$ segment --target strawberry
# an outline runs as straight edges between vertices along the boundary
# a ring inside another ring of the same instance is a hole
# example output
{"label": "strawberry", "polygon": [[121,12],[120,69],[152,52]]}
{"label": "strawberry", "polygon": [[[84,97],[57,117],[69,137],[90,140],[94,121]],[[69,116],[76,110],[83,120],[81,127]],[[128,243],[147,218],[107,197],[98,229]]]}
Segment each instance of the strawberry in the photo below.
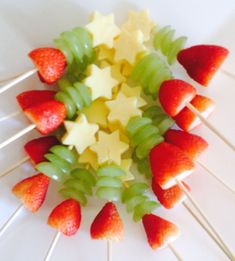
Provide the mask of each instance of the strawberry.
{"label": "strawberry", "polygon": [[48,152],[51,147],[57,144],[59,144],[59,142],[55,136],[49,136],[45,137],[41,137],[36,139],[34,139],[28,142],[24,145],[24,148],[31,160],[35,165],[46,160],[44,157],[44,155]]}
{"label": "strawberry", "polygon": [[20,106],[23,111],[28,108],[46,101],[52,100],[54,97],[56,93],[57,92],[52,91],[42,90],[33,90],[31,91],[26,91],[18,95],[17,96],[16,98]]}
{"label": "strawberry", "polygon": [[194,87],[186,82],[181,80],[173,79],[172,80],[168,80],[163,82],[161,85],[159,93],[159,99],[162,106],[165,111],[168,115],[172,117],[176,115],[185,107],[185,103],[190,101],[195,97],[196,93],[196,91]]}
{"label": "strawberry", "polygon": [[59,79],[60,79],[66,67],[66,59],[64,55],[59,49],[53,48],[38,48],[33,50],[28,54],[31,59],[38,70],[39,78],[44,82],[48,84],[51,84],[55,82]]}
{"label": "strawberry", "polygon": [[55,207],[52,211],[48,218],[48,225],[56,229],[62,233],[67,236],[71,236],[75,234],[78,230],[80,226],[81,220],[81,208],[79,202],[78,202],[73,199],[67,199]]}
{"label": "strawberry", "polygon": [[170,222],[160,217],[153,214],[146,214],[142,219],[143,224],[147,237],[150,247],[155,250],[165,247],[169,243],[173,241],[179,237],[180,233],[180,232],[177,226]]}
{"label": "strawberry", "polygon": [[95,218],[92,224],[91,223],[90,234],[92,239],[105,239],[118,241],[122,239],[123,237],[123,224],[116,207],[112,202],[109,202],[105,204],[105,205],[98,214]]}
{"label": "strawberry", "polygon": [[165,134],[165,141],[169,143],[173,144],[177,146],[185,152],[192,161],[196,160],[203,151],[208,147],[208,143],[202,138],[200,136],[183,131],[179,130],[169,129]]}
{"label": "strawberry", "polygon": [[[152,189],[154,193],[158,199],[161,204],[162,205],[166,208],[169,209],[174,207],[182,202],[187,198],[182,190],[178,185],[174,185],[174,186],[168,189],[164,190],[159,186],[154,177],[152,180]],[[190,190],[186,183],[182,182],[187,189]]]}
{"label": "strawberry", "polygon": [[28,178],[24,179],[15,185],[12,190],[13,194],[19,198],[27,209],[28,209],[32,212],[36,212],[41,206],[43,204],[48,188],[50,179],[46,176],[45,175],[40,173],[40,174],[35,175]]}
{"label": "strawberry", "polygon": [[[178,126],[185,131],[190,131],[200,125],[201,123],[200,119],[189,109],[185,107],[179,114],[174,117],[174,119]],[[196,96],[191,102],[192,105],[206,118],[212,113],[215,107],[214,101],[213,101],[207,97],[200,95],[196,95]]]}
{"label": "strawberry", "polygon": [[168,189],[176,184],[175,178],[181,180],[191,174],[194,169],[194,165],[185,152],[180,149],[176,146],[165,142],[163,142],[153,148],[150,152],[150,163],[152,174],[156,181],[161,187],[163,189]]}
{"label": "strawberry", "polygon": [[44,102],[40,104],[38,104],[27,109],[25,111],[26,116],[35,124],[38,130],[41,134],[47,134],[53,131],[60,126],[63,122],[66,116],[66,109],[63,103],[60,102],[55,100],[51,100],[51,101]]}
{"label": "strawberry", "polygon": [[227,56],[229,52],[226,48],[220,46],[212,45],[197,45],[183,50],[179,52],[177,58],[179,62],[185,69],[190,77],[202,85],[207,86],[214,75],[224,61]]}

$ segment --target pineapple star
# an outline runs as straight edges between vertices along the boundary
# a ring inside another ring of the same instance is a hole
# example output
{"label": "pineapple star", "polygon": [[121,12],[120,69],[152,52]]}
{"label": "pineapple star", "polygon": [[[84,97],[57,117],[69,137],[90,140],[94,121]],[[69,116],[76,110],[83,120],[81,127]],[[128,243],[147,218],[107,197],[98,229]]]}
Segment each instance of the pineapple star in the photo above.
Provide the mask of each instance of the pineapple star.
{"label": "pineapple star", "polygon": [[99,164],[108,163],[115,163],[118,165],[122,164],[121,163],[121,156],[124,152],[128,150],[129,146],[128,144],[121,141],[120,142],[120,137],[119,130],[116,130],[116,131],[109,134],[102,131],[98,131],[98,141],[89,148],[93,151],[96,152],[98,159]]}
{"label": "pineapple star", "polygon": [[79,159],[78,157],[78,162],[84,164],[88,164],[95,170],[97,170],[99,166],[97,157],[96,153],[92,151],[88,148],[80,155]]}
{"label": "pineapple star", "polygon": [[88,31],[92,34],[93,38],[93,46],[95,47],[99,45],[103,44],[112,49],[113,45],[114,38],[120,34],[120,29],[115,25],[114,20],[114,15],[110,14],[106,16],[104,16],[97,12],[94,12],[92,19],[92,20],[86,27]]}
{"label": "pineapple star", "polygon": [[121,180],[124,181],[129,181],[135,179],[134,175],[131,173],[130,168],[132,164],[132,159],[123,159],[121,162],[121,163],[120,167],[125,171],[126,175],[121,177]]}
{"label": "pineapple star", "polygon": [[136,60],[137,55],[145,50],[145,48],[143,44],[143,33],[140,31],[130,32],[126,31],[122,31],[122,32],[118,38],[118,39],[114,41],[115,56],[114,58],[116,62],[118,62],[124,60],[130,63],[130,64],[134,64]]}
{"label": "pineapple star", "polygon": [[102,69],[101,69],[95,65],[91,65],[88,70],[90,75],[85,79],[84,83],[90,88],[91,88],[92,100],[94,100],[100,97],[105,97],[103,98],[111,99],[112,97],[112,90],[117,84],[118,86],[118,81],[114,79],[111,75],[111,67],[109,66]]}
{"label": "pineapple star", "polygon": [[144,41],[149,41],[151,32],[155,26],[155,23],[152,21],[150,19],[148,10],[138,12],[130,11],[128,15],[128,19],[126,23],[122,26],[122,29],[127,31],[132,32],[138,30],[139,30],[143,33],[144,37]]}
{"label": "pineapple star", "polygon": [[78,152],[80,154],[88,147],[96,142],[96,140],[95,135],[99,128],[97,124],[90,124],[87,120],[86,116],[82,113],[74,122],[70,121],[65,121],[64,124],[67,131],[67,132],[62,138],[62,143],[66,145],[74,146],[75,148]]}
{"label": "pineapple star", "polygon": [[115,100],[105,102],[110,111],[110,112],[108,116],[108,120],[111,122],[118,122],[124,127],[125,127],[130,119],[131,118],[135,116],[138,116],[142,114],[142,111],[138,109],[138,107],[137,102],[138,102],[136,97],[129,97],[125,96],[122,92],[119,92]]}
{"label": "pineapple star", "polygon": [[125,96],[130,97],[137,97],[137,105],[138,107],[142,107],[146,105],[147,104],[145,100],[141,97],[141,93],[142,89],[141,86],[131,87],[125,83],[123,83],[121,87],[121,90],[120,90]]}

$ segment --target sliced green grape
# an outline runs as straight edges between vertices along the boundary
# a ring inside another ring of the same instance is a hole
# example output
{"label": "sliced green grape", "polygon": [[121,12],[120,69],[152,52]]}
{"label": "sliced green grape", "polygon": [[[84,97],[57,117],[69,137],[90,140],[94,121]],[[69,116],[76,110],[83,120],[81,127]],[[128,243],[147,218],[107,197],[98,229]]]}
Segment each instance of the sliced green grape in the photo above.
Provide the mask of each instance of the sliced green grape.
{"label": "sliced green grape", "polygon": [[141,129],[145,126],[152,123],[152,120],[148,118],[140,117],[135,117],[131,119],[128,123],[127,128],[126,126],[126,131],[129,136],[132,136]]}
{"label": "sliced green grape", "polygon": [[105,176],[107,177],[100,177],[98,180],[96,185],[99,187],[104,187],[108,186],[116,188],[120,188],[122,187],[122,183],[121,180],[120,180],[116,178],[110,177]]}
{"label": "sliced green grape", "polygon": [[152,175],[151,171],[148,157],[140,160],[136,157],[136,161],[138,170],[140,173],[144,174],[147,179],[149,179],[153,176]]}
{"label": "sliced green grape", "polygon": [[99,177],[105,176],[114,177],[120,177],[125,175],[125,174],[124,170],[114,165],[110,165],[110,166],[103,167],[99,169],[98,168],[97,175]]}
{"label": "sliced green grape", "polygon": [[85,182],[89,184],[89,186],[94,186],[96,185],[96,181],[95,177],[91,174],[91,172],[85,169],[77,168],[73,170],[72,169],[71,175],[72,177],[80,180],[84,180]]}
{"label": "sliced green grape", "polygon": [[51,164],[53,163],[47,162],[42,162],[38,164],[37,163],[36,168],[37,170],[51,178],[59,182],[62,182],[64,177],[64,175],[63,173],[58,166]]}
{"label": "sliced green grape", "polygon": [[126,201],[126,205],[127,209],[128,212],[132,212],[137,205],[147,200],[148,198],[147,196],[143,195],[139,195],[135,196]]}
{"label": "sliced green grape", "polygon": [[147,201],[142,202],[136,206],[134,211],[133,218],[135,222],[136,220],[136,222],[142,219],[142,217],[146,214],[148,214],[154,211],[159,205],[157,202],[153,201]]}
{"label": "sliced green grape", "polygon": [[68,179],[64,184],[65,187],[70,188],[74,188],[74,189],[79,191],[83,193],[88,195],[92,195],[92,189],[88,184],[83,181],[75,179]]}
{"label": "sliced green grape", "polygon": [[64,188],[59,191],[61,194],[63,196],[67,198],[71,198],[79,202],[83,206],[87,204],[87,200],[84,194],[80,191],[70,188],[68,189]]}
{"label": "sliced green grape", "polygon": [[61,158],[56,155],[51,153],[48,153],[43,156],[52,163],[60,168],[63,173],[69,173],[71,170],[71,164],[67,162]]}
{"label": "sliced green grape", "polygon": [[108,201],[119,201],[121,200],[122,190],[121,192],[120,188],[103,187],[99,187],[96,192],[96,194],[99,198],[104,199]]}
{"label": "sliced green grape", "polygon": [[73,150],[69,150],[66,146],[60,145],[57,145],[53,146],[50,150],[51,152],[60,157],[68,162],[72,164],[75,164],[77,161],[77,156],[76,154]]}
{"label": "sliced green grape", "polygon": [[134,196],[138,195],[139,194],[143,194],[148,189],[148,185],[145,183],[144,183],[138,182],[140,183],[135,183],[132,185],[127,189],[123,192],[122,197],[122,202],[124,202],[124,203],[129,199]]}

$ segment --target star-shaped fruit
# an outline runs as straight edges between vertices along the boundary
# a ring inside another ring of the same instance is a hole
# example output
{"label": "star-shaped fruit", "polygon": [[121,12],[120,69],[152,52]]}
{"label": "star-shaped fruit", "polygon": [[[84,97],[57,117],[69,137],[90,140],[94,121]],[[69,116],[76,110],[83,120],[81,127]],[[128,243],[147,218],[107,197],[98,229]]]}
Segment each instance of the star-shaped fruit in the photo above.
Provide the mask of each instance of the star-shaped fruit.
{"label": "star-shaped fruit", "polygon": [[111,76],[111,68],[110,66],[104,67],[106,68],[101,69],[95,65],[91,65],[88,69],[89,76],[85,79],[84,83],[90,88],[91,88],[92,100],[94,100],[100,97],[111,99],[112,97],[112,90],[117,84],[118,86],[118,81]]}
{"label": "star-shaped fruit", "polygon": [[109,111],[103,100],[103,99],[100,98],[92,102],[92,104],[88,107],[84,108],[82,112],[86,115],[87,118],[90,123],[94,123],[99,125],[102,127],[107,127],[107,118]]}
{"label": "star-shaped fruit", "polygon": [[96,152],[98,159],[99,164],[109,163],[115,163],[118,165],[122,164],[121,163],[121,156],[124,152],[128,150],[129,146],[129,145],[121,141],[120,138],[119,132],[117,129],[116,131],[111,133],[111,134],[100,131],[98,133],[98,141],[89,148],[93,151]]}
{"label": "star-shaped fruit", "polygon": [[126,175],[121,177],[121,180],[124,181],[129,181],[135,179],[135,178],[132,173],[131,174],[130,168],[132,164],[132,159],[123,159],[121,162],[120,168],[121,167],[126,173]]}
{"label": "star-shaped fruit", "polygon": [[108,120],[111,122],[118,122],[124,127],[126,126],[130,119],[131,118],[135,116],[138,116],[142,114],[142,111],[138,109],[138,101],[136,97],[129,97],[125,96],[122,92],[119,92],[115,100],[105,102],[110,111],[110,112],[108,116]]}
{"label": "star-shaped fruit", "polygon": [[151,32],[155,26],[155,23],[150,19],[148,10],[138,12],[130,11],[128,15],[128,19],[126,23],[122,26],[122,29],[127,31],[131,32],[139,30],[143,33],[144,37],[144,41],[149,41]]}
{"label": "star-shaped fruit", "polygon": [[130,97],[137,97],[137,105],[138,107],[142,107],[146,105],[147,104],[146,102],[141,96],[142,89],[141,86],[131,87],[125,83],[123,83],[120,90],[125,96]]}
{"label": "star-shaped fruit", "polygon": [[120,34],[120,29],[115,25],[114,20],[114,15],[110,14],[106,16],[104,16],[97,12],[94,12],[91,22],[86,26],[86,28],[91,34],[93,38],[93,45],[94,47],[98,46],[102,44],[108,46],[106,47],[112,48],[113,44],[114,38]]}
{"label": "star-shaped fruit", "polygon": [[99,166],[97,157],[96,153],[92,151],[88,148],[80,155],[80,156],[78,160],[79,163],[89,164],[94,170],[98,169]]}
{"label": "star-shaped fruit", "polygon": [[99,61],[106,60],[111,63],[113,63],[114,55],[114,49],[111,49],[105,46],[106,45],[100,45],[102,46],[98,47],[98,57],[97,57]]}
{"label": "star-shaped fruit", "polygon": [[122,31],[120,35],[114,42],[115,56],[114,58],[116,62],[123,61],[123,60],[129,62],[130,64],[134,64],[136,60],[137,55],[145,50],[145,46],[143,44],[143,33],[140,31],[130,32],[126,31]]}
{"label": "star-shaped fruit", "polygon": [[122,67],[122,63],[120,61],[119,63],[115,63],[115,64],[111,66],[111,71],[113,79],[114,78],[119,82],[117,83],[122,83],[126,81],[126,78],[122,75],[121,71]]}
{"label": "star-shaped fruit", "polygon": [[64,124],[67,131],[67,132],[62,138],[62,143],[66,145],[74,146],[78,153],[80,154],[87,148],[91,145],[95,143],[96,141],[95,135],[99,128],[97,124],[92,124],[88,122],[86,116],[82,113],[74,122],[70,121],[65,121]]}

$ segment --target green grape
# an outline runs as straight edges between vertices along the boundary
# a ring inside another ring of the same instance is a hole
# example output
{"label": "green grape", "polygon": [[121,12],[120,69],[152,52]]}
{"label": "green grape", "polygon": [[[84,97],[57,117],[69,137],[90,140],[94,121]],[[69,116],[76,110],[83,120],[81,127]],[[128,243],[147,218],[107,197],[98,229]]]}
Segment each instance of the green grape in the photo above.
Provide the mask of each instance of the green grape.
{"label": "green grape", "polygon": [[162,53],[167,57],[169,65],[170,63],[171,65],[174,61],[175,62],[177,55],[181,49],[183,49],[184,46],[186,42],[187,38],[183,36],[178,38],[174,40],[174,38],[175,30],[172,30],[170,26],[165,26],[167,27],[164,27],[154,34],[154,48],[157,50],[161,50]]}
{"label": "green grape", "polygon": [[152,120],[148,118],[144,117],[133,117],[128,123],[126,129],[127,134],[130,138],[131,142],[131,144],[135,149],[136,147],[136,154],[137,158],[142,159],[148,156],[149,153],[152,148],[156,145],[163,141],[163,137],[159,135],[159,131],[157,127],[152,124]]}
{"label": "green grape", "polygon": [[36,169],[46,175],[55,180],[59,182],[63,182],[64,180],[70,173],[77,161],[77,157],[76,153],[72,150],[69,150],[67,146],[61,145],[56,145],[52,147],[49,149],[50,153],[45,154],[45,158],[49,161],[47,162],[42,162],[36,165]]}
{"label": "green grape", "polygon": [[125,175],[125,171],[119,167],[114,165],[108,165],[110,166],[105,166],[98,169],[97,172],[98,179],[97,180],[97,186],[96,195],[100,198],[104,199],[108,201],[119,201],[121,200],[122,192],[122,188],[123,186],[120,178]]}
{"label": "green grape", "polygon": [[152,176],[151,170],[150,168],[149,159],[148,157],[144,159],[140,160],[136,157],[134,159],[137,164],[138,171],[142,174],[144,174],[147,179],[150,179]]}
{"label": "green grape", "polygon": [[130,187],[125,189],[122,195],[122,200],[126,205],[127,211],[129,212],[133,212],[133,218],[135,222],[139,221],[145,214],[149,214],[150,213],[158,207],[160,205],[156,202],[150,200],[147,195],[144,195],[145,192],[149,190],[149,186],[147,184],[139,182],[133,183]]}
{"label": "green grape", "polygon": [[78,110],[80,110],[84,107],[90,106],[91,102],[91,97],[88,88],[83,84],[78,82],[73,84],[68,81],[69,80],[63,79],[58,81],[59,87],[60,87],[60,91],[55,95],[55,99],[59,100],[60,101],[65,104],[67,114],[67,118],[71,119],[72,118],[74,117]]}
{"label": "green grape", "polygon": [[72,198],[80,202],[83,206],[87,204],[87,196],[91,196],[92,194],[92,190],[96,183],[96,179],[93,174],[89,170],[80,168],[77,168],[71,171],[71,177],[67,179],[64,183],[64,187],[60,190],[60,192],[64,197],[68,198]]}
{"label": "green grape", "polygon": [[155,53],[150,53],[152,54],[147,55],[140,60],[134,68],[132,74],[132,79],[140,83],[145,93],[148,94],[152,95],[154,99],[156,98],[160,87],[163,81],[168,80],[172,78],[172,74],[170,70],[164,60],[161,59],[160,56]]}

